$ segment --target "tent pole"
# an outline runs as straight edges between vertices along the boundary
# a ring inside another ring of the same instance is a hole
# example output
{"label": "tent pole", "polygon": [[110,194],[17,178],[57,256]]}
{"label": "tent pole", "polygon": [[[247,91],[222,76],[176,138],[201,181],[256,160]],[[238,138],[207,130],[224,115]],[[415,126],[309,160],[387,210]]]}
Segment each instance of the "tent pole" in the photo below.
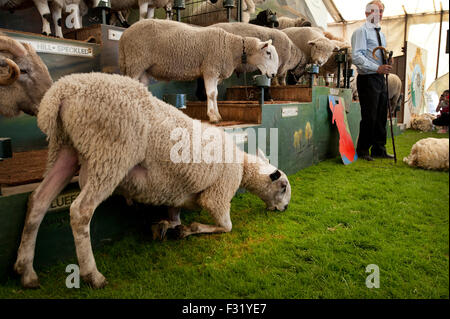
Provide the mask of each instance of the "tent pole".
{"label": "tent pole", "polygon": [[441,37],[442,33],[443,15],[444,12],[443,11],[442,2],[440,2],[440,10],[441,8],[440,15],[440,19],[439,36],[438,46],[437,59],[436,72],[435,81],[438,77],[438,74],[440,58]]}

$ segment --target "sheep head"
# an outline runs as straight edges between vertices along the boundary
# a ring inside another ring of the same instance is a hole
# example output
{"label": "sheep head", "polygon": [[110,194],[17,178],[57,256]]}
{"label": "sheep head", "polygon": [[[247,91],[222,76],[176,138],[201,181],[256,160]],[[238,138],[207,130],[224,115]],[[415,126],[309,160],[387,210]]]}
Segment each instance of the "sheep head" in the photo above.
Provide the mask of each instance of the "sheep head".
{"label": "sheep head", "polygon": [[246,38],[245,45],[248,49],[246,51],[248,55],[248,63],[255,66],[260,70],[262,74],[267,75],[267,77],[272,78],[276,76],[279,66],[279,59],[278,54],[275,48],[272,44],[272,40],[270,40],[263,42],[255,38]]}
{"label": "sheep head", "polygon": [[28,44],[23,44],[3,34],[0,34],[0,115],[10,117],[19,115],[21,111],[30,115],[36,115],[37,113],[39,104],[43,96],[52,84],[52,80],[46,66],[32,47]]}
{"label": "sheep head", "polygon": [[269,161],[261,150],[258,149],[257,156],[253,157],[247,154],[247,158],[253,158],[252,161],[257,163],[249,165],[248,163],[244,168],[244,177],[245,181],[243,186],[248,190],[262,199],[265,203],[268,210],[275,210],[282,211],[286,210],[291,198],[291,187],[286,174],[269,163]]}
{"label": "sheep head", "polygon": [[337,51],[341,48],[337,44],[328,39],[323,37],[309,41],[308,43],[311,47],[311,62],[320,66],[326,63],[331,56]]}

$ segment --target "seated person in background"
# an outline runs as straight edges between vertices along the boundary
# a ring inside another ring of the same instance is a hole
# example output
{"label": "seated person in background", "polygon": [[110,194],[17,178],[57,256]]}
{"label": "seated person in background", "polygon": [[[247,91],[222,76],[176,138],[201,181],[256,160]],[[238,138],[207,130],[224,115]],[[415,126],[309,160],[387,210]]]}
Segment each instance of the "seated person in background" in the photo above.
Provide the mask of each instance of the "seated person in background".
{"label": "seated person in background", "polygon": [[448,132],[449,120],[449,90],[445,90],[442,94],[439,100],[439,103],[436,109],[436,113],[440,111],[440,115],[434,120],[432,121],[434,125],[439,126],[444,126],[448,127],[437,132],[440,133],[444,133]]}

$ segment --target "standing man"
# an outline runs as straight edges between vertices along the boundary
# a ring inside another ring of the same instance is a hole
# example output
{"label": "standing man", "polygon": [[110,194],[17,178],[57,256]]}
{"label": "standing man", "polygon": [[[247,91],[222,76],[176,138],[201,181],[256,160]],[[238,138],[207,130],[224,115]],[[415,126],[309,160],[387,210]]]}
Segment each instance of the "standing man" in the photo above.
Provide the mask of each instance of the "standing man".
{"label": "standing man", "polygon": [[384,10],[384,4],[380,1],[372,1],[367,4],[365,13],[366,17],[366,23],[352,33],[351,43],[352,45],[352,59],[358,71],[357,82],[357,89],[360,101],[361,113],[360,132],[357,147],[357,152],[359,157],[368,161],[373,161],[373,157],[384,158],[393,158],[393,156],[387,153],[385,148],[386,140],[387,106],[387,93],[385,79],[384,75],[390,73],[392,69],[391,65],[387,64],[383,64],[383,53],[381,49],[376,52],[378,60],[374,59],[372,55],[373,49],[379,46],[386,47],[386,40],[384,35],[380,30],[380,24]]}

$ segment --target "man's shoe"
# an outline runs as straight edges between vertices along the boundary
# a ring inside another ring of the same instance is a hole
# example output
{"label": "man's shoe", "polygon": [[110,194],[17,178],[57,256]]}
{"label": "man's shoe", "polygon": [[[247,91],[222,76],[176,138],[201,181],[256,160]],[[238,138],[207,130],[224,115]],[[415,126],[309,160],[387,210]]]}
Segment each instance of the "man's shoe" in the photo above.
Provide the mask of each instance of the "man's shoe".
{"label": "man's shoe", "polygon": [[359,155],[359,158],[367,161],[372,161],[374,160],[370,155],[366,154],[364,155]]}
{"label": "man's shoe", "polygon": [[373,154],[373,153],[370,155],[374,158],[390,159],[394,159],[394,156],[390,154],[389,154],[386,152],[379,154]]}

